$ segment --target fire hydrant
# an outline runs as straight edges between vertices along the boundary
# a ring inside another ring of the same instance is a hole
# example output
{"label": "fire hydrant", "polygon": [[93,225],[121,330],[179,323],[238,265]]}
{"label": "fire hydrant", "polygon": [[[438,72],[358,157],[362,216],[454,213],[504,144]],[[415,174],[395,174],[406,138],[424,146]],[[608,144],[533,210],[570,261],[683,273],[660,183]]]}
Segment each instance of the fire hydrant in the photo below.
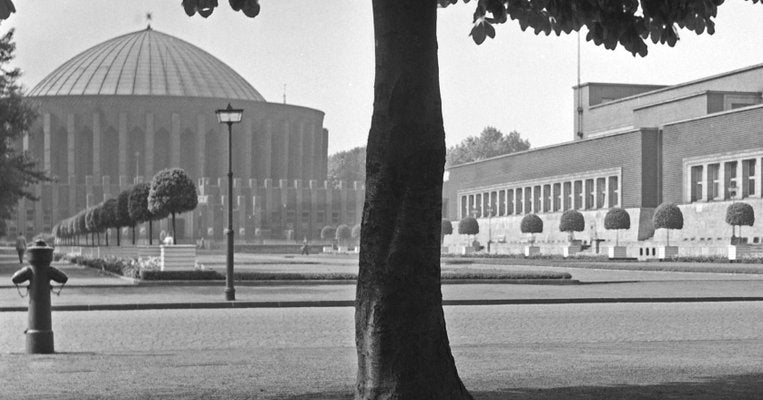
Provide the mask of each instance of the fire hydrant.
{"label": "fire hydrant", "polygon": [[32,266],[27,266],[17,271],[12,277],[12,282],[17,286],[25,281],[29,281],[28,291],[29,295],[28,320],[28,328],[26,332],[26,348],[28,354],[48,354],[54,352],[54,343],[51,319],[51,298],[50,293],[52,289],[50,282],[52,280],[63,285],[67,282],[68,278],[62,271],[50,265],[53,257],[53,248],[47,246],[44,241],[39,240],[26,250],[28,263]]}

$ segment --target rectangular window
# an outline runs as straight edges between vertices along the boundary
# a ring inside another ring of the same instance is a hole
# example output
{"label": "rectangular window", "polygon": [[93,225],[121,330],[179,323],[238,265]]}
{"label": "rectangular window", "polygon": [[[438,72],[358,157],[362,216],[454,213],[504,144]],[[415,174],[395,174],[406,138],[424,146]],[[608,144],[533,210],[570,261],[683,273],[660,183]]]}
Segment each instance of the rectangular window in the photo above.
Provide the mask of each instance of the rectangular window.
{"label": "rectangular window", "polygon": [[466,195],[462,195],[464,196],[461,196],[461,210],[460,219],[462,219],[468,216],[468,198]]}
{"label": "rectangular window", "polygon": [[562,197],[563,203],[563,210],[566,211],[572,208],[571,203],[572,186],[571,182],[564,182],[563,185],[563,193]]}
{"label": "rectangular window", "polygon": [[316,221],[319,223],[325,223],[325,211],[323,210],[318,210],[316,213]]}
{"label": "rectangular window", "polygon": [[702,200],[703,192],[703,184],[702,180],[703,170],[703,165],[691,167],[690,172],[690,202],[694,202]]}
{"label": "rectangular window", "polygon": [[465,216],[473,216],[476,211],[475,199],[475,195],[469,195],[469,199],[467,213]]}
{"label": "rectangular window", "polygon": [[308,211],[304,211],[302,212],[301,221],[303,223],[309,223],[310,221],[310,212]]}
{"label": "rectangular window", "polygon": [[524,210],[525,214],[533,213],[532,212],[532,188],[530,187],[525,187],[524,190],[524,201],[525,199]]}
{"label": "rectangular window", "polygon": [[609,207],[613,207],[620,206],[619,195],[619,181],[618,176],[611,176],[607,179],[609,179],[609,196],[608,194],[609,202]]}
{"label": "rectangular window", "polygon": [[595,203],[594,200],[595,191],[594,188],[594,179],[585,179],[585,209],[589,209],[593,208]]}
{"label": "rectangular window", "polygon": [[577,210],[582,208],[583,192],[583,181],[577,180],[579,181],[574,181],[573,204],[573,209]]}
{"label": "rectangular window", "polygon": [[601,178],[597,178],[596,183],[596,203],[595,208],[602,209],[600,208],[605,208],[606,188],[606,178],[602,177]]}
{"label": "rectangular window", "polygon": [[743,173],[742,180],[742,197],[750,197],[755,195],[756,177],[755,175],[756,171],[756,159],[742,160]]}
{"label": "rectangular window", "polygon": [[476,194],[475,197],[475,202],[474,217],[479,219],[482,215],[482,194]]}
{"label": "rectangular window", "polygon": [[541,212],[541,201],[542,197],[541,186],[538,185],[533,187],[533,212],[537,213]]}
{"label": "rectangular window", "polygon": [[506,215],[506,194],[505,190],[500,190],[498,193],[498,216],[502,216]]}
{"label": "rectangular window", "polygon": [[498,195],[496,191],[490,193],[490,196],[489,215],[493,216],[497,216],[498,210],[497,199]]}
{"label": "rectangular window", "polygon": [[34,221],[34,218],[35,212],[34,208],[30,208],[26,210],[26,217],[27,221]]}
{"label": "rectangular window", "polygon": [[514,214],[514,192],[511,188],[506,191],[506,205],[507,211],[506,215],[510,215]]}
{"label": "rectangular window", "polygon": [[332,224],[339,224],[340,220],[340,213],[338,212],[332,212]]}
{"label": "rectangular window", "polygon": [[523,189],[521,188],[517,188],[515,192],[516,194],[515,198],[516,204],[516,213],[518,214],[522,214],[523,212]]}
{"label": "rectangular window", "polygon": [[720,164],[709,164],[707,174],[707,192],[708,200],[713,200],[719,198],[719,176]]}
{"label": "rectangular window", "polygon": [[543,212],[549,212],[551,209],[552,200],[551,191],[551,184],[547,184],[543,186]]}
{"label": "rectangular window", "polygon": [[559,211],[560,211],[561,207],[562,194],[561,191],[561,184],[559,183],[554,183],[553,186],[553,210],[554,212]]}
{"label": "rectangular window", "polygon": [[723,199],[727,200],[733,198],[737,198],[740,190],[740,186],[737,177],[737,161],[733,161],[729,162],[724,162],[724,183],[725,191]]}

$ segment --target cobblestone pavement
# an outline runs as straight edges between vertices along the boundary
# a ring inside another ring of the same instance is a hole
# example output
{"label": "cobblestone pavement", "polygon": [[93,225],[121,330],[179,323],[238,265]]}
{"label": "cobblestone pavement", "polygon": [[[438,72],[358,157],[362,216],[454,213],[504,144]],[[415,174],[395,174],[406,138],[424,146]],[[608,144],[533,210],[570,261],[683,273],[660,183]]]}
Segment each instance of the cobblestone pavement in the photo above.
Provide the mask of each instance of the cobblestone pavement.
{"label": "cobblestone pavement", "polygon": [[[355,370],[353,308],[301,308],[291,309],[193,310],[153,311],[71,312],[53,314],[57,354],[32,356],[23,354],[26,313],[0,313],[0,371],[4,384],[0,389],[1,399],[189,398],[252,399],[293,398],[308,399],[345,398],[352,388]],[[505,398],[511,393],[538,394],[537,390],[570,387],[611,387],[615,385],[656,385],[679,382],[700,382],[732,376],[763,376],[763,302],[730,303],[615,304],[446,307],[445,312],[454,355],[464,382],[481,399]],[[763,381],[755,379],[746,390],[763,392]],[[725,398],[753,398],[729,394]]]}

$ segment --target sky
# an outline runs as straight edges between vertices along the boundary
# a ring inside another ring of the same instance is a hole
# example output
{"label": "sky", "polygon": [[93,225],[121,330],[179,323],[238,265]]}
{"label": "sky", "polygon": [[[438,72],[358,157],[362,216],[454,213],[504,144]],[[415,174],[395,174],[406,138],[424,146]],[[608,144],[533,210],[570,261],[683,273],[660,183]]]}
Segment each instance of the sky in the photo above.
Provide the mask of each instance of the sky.
{"label": "sky", "polygon": [[[91,0],[15,1],[17,12],[0,25],[0,33],[16,28],[17,57],[13,64],[23,70],[22,84],[29,90],[68,59],[91,47],[119,35],[146,28],[146,14],[150,12],[152,29],[181,38],[207,51],[236,70],[270,102],[283,102],[284,91],[287,103],[325,111],[324,125],[329,131],[329,154],[366,144],[372,114],[374,65],[371,0],[261,0],[262,11],[254,20],[232,11],[225,0],[208,19],[186,16],[179,0]],[[535,147],[571,141],[574,133],[572,88],[577,82],[577,35],[556,37],[523,32],[514,21],[498,26],[496,38],[477,46],[468,35],[471,27],[474,2],[438,10],[438,40],[443,113],[447,146],[453,146],[469,136],[477,136],[485,126],[493,126],[506,133],[516,130]],[[581,82],[607,82],[673,85],[763,62],[763,6],[740,0],[728,0],[719,8],[715,35],[698,35],[682,30],[676,48],[651,44],[648,57],[636,58],[622,48],[610,51],[581,40]]]}

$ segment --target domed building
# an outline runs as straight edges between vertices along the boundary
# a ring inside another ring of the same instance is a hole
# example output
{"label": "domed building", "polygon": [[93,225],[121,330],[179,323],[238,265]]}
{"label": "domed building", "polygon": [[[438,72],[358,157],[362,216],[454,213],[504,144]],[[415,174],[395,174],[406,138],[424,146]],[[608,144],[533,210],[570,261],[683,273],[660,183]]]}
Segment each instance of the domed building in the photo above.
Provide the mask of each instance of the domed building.
{"label": "domed building", "polygon": [[32,89],[26,96],[39,106],[40,116],[21,145],[37,157],[42,168],[55,178],[55,183],[39,185],[40,202],[21,201],[18,218],[8,226],[28,233],[47,231],[58,221],[111,197],[139,182],[149,182],[157,171],[170,167],[181,167],[199,182],[200,206],[195,212],[183,215],[177,239],[188,241],[202,237],[222,238],[225,198],[227,192],[228,134],[226,125],[217,123],[215,111],[230,105],[244,110],[242,122],[233,126],[233,150],[234,196],[237,239],[254,239],[255,230],[265,238],[316,237],[322,225],[357,224],[362,204],[363,188],[359,184],[331,186],[326,182],[328,132],[323,126],[324,112],[300,106],[267,102],[255,88],[223,62],[196,46],[148,27],[101,43],[77,55],[57,68]]}

